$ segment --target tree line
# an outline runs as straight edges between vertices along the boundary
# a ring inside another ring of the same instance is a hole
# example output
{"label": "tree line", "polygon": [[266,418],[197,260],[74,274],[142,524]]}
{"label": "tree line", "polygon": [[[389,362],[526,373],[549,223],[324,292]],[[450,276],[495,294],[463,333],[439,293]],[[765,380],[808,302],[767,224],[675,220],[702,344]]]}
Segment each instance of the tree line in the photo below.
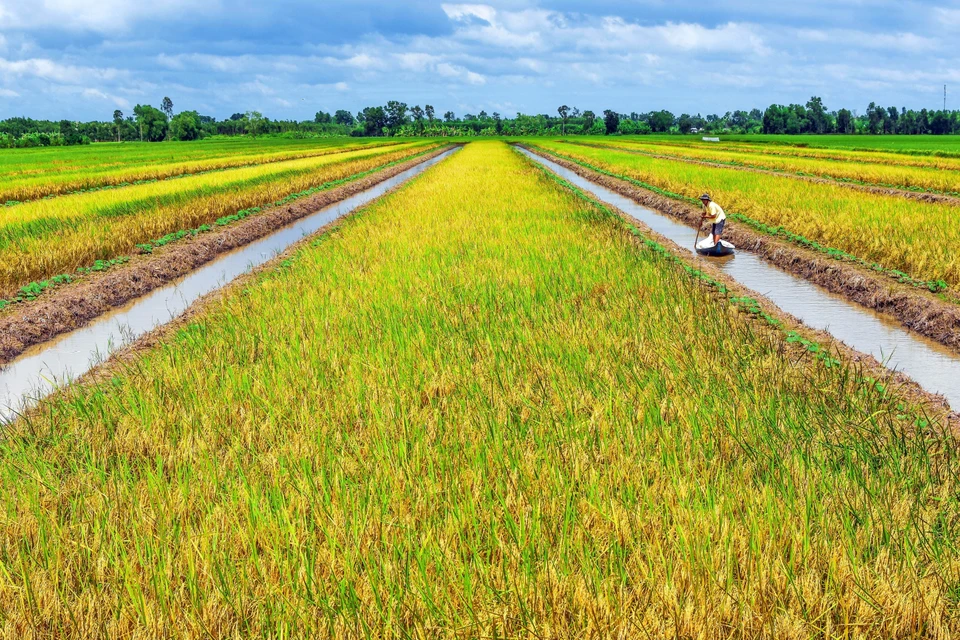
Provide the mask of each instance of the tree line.
{"label": "tree line", "polygon": [[509,119],[496,112],[465,113],[460,117],[450,110],[439,116],[432,105],[412,105],[399,101],[388,101],[385,105],[368,107],[354,114],[346,110],[320,111],[309,121],[273,120],[256,111],[238,112],[223,120],[188,110],[174,114],[172,99],[165,97],[158,108],[148,105],[136,105],[131,115],[115,109],[111,121],[76,122],[35,120],[23,117],[0,121],[0,148],[83,144],[108,141],[136,141],[193,140],[218,136],[251,135],[278,135],[292,137],[341,136],[517,136],[540,135],[638,135],[654,133],[753,134],[810,134],[939,135],[960,133],[960,111],[881,107],[872,101],[863,114],[844,108],[831,112],[816,95],[805,104],[771,105],[765,110],[753,109],[701,116],[660,111],[621,113],[609,109],[598,113],[561,104],[555,114],[519,114]]}

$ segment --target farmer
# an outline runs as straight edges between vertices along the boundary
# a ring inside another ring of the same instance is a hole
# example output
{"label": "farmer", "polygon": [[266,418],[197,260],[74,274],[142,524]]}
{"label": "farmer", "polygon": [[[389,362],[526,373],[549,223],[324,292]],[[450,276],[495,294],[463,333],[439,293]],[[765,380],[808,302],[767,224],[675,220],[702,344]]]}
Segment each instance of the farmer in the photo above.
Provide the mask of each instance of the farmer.
{"label": "farmer", "polygon": [[724,211],[717,203],[713,202],[708,194],[703,194],[700,199],[704,209],[701,219],[701,224],[705,221],[711,222],[712,226],[711,230],[713,237],[714,245],[718,244],[724,228],[726,216]]}

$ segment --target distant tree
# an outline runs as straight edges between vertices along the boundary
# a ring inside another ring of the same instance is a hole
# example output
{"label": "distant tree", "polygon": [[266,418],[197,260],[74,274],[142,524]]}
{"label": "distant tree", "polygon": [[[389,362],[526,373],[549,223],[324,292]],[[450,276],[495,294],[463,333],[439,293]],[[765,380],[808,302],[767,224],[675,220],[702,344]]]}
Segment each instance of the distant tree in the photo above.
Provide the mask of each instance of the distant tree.
{"label": "distant tree", "polygon": [[168,120],[165,113],[149,105],[137,105],[133,108],[140,134],[141,141],[145,139],[151,142],[159,142],[166,138],[168,130]]}
{"label": "distant tree", "polygon": [[118,109],[114,111],[113,116],[113,121],[115,125],[116,129],[117,137],[117,142],[120,143],[121,128],[123,121],[123,115],[122,111]]}
{"label": "distant tree", "polygon": [[813,95],[806,104],[806,116],[811,124],[811,131],[820,134],[828,132],[829,126],[829,119],[821,98]]}
{"label": "distant tree", "polygon": [[377,136],[382,135],[384,130],[388,125],[388,116],[384,107],[367,107],[360,113],[358,119],[363,126],[365,134]]}
{"label": "distant tree", "polygon": [[425,105],[425,113],[428,120],[430,124],[433,124],[435,120],[435,111],[433,106],[428,104],[429,105]]}
{"label": "distant tree", "polygon": [[582,115],[584,120],[583,127],[584,132],[588,132],[592,129],[596,116],[593,111],[589,110],[585,110]]}
{"label": "distant tree", "polygon": [[355,124],[355,118],[349,111],[340,109],[342,110],[337,110],[333,117],[335,123],[342,125],[347,125],[351,126]]}
{"label": "distant tree", "polygon": [[649,114],[648,122],[653,132],[659,132],[657,133],[668,132],[675,125],[675,117],[671,112],[664,110],[663,110]]}
{"label": "distant tree", "polygon": [[688,114],[682,114],[677,121],[678,129],[681,134],[685,134],[690,133],[690,131],[693,126],[693,121],[692,117]]}
{"label": "distant tree", "polygon": [[838,109],[836,123],[837,133],[846,134],[853,133],[854,127],[853,129],[852,113],[847,109],[844,108],[839,110]]}
{"label": "distant tree", "polygon": [[318,111],[315,115],[314,121],[319,124],[328,124],[333,121],[333,117],[328,112]]}
{"label": "distant tree", "polygon": [[169,121],[173,116],[173,105],[172,100],[168,97],[164,97],[161,104],[161,109],[166,116]]}
{"label": "distant tree", "polygon": [[501,116],[498,112],[494,112],[493,117],[495,124],[495,130],[498,135],[502,135],[504,129],[503,122]]}
{"label": "distant tree", "polygon": [[614,111],[608,109],[604,111],[604,119],[605,131],[608,136],[618,131],[620,118],[618,114]]}
{"label": "distant tree", "polygon": [[396,132],[399,128],[407,122],[407,107],[406,103],[395,101],[388,101],[385,109],[387,117],[387,122],[386,126],[390,128],[392,133]]}
{"label": "distant tree", "polygon": [[170,134],[175,140],[187,141],[199,139],[202,128],[199,114],[195,111],[185,111],[174,116],[170,123]]}
{"label": "distant tree", "polygon": [[447,111],[446,113],[445,111],[443,118],[445,123],[451,123],[455,121],[456,117],[455,113],[451,111]]}
{"label": "distant tree", "polygon": [[571,112],[571,116],[575,119],[580,117],[581,115],[581,111],[578,107],[573,107]]}
{"label": "distant tree", "polygon": [[570,107],[566,105],[561,105],[557,110],[560,116],[561,120],[561,135],[565,135],[565,128],[566,122],[570,112]]}
{"label": "distant tree", "polygon": [[247,129],[249,134],[255,137],[265,131],[268,121],[260,111],[249,111],[244,114],[249,124]]}
{"label": "distant tree", "polygon": [[242,120],[245,117],[243,113],[235,113],[230,116],[229,120],[234,121]]}
{"label": "distant tree", "polygon": [[488,118],[488,114],[483,110],[481,110],[478,115],[477,117],[480,121],[484,121]]}

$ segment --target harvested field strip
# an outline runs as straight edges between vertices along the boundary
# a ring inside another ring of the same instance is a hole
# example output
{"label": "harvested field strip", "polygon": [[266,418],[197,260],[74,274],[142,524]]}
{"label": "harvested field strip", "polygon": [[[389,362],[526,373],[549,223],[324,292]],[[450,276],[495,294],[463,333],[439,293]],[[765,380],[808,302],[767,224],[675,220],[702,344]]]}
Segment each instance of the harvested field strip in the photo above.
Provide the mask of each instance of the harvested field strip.
{"label": "harvested field strip", "polygon": [[841,254],[881,265],[912,281],[955,286],[960,280],[960,257],[952,249],[960,240],[960,227],[955,223],[956,207],[852,191],[839,185],[802,182],[785,177],[747,173],[683,162],[651,158],[628,152],[584,147],[565,143],[530,141],[539,147],[620,177],[636,180],[686,198],[696,198],[706,190],[728,211],[754,221],[773,234],[783,232],[798,240],[838,250]]}
{"label": "harvested field strip", "polygon": [[123,164],[118,167],[107,164],[95,167],[86,167],[70,172],[25,176],[11,173],[0,178],[0,204],[11,206],[42,198],[131,186],[234,168],[249,167],[284,161],[315,157],[368,148],[393,146],[401,143],[387,142],[379,145],[363,144],[344,145],[340,144],[316,145],[310,148],[298,148],[268,151],[259,151],[252,149],[247,152],[237,149],[232,153],[199,160],[177,160],[170,162],[152,160],[145,164]]}
{"label": "harvested field strip", "polygon": [[[784,174],[827,179],[850,184],[954,196],[960,196],[960,170],[952,171],[929,167],[920,168],[870,163],[863,161],[821,160],[752,152],[721,151],[697,146],[679,147],[667,147],[663,145],[638,143],[634,141],[612,141],[583,143],[608,148],[614,148],[676,159],[766,170]],[[953,205],[960,204],[958,199]]]}
{"label": "harvested field strip", "polygon": [[108,260],[133,250],[136,245],[178,230],[195,228],[252,207],[260,207],[306,189],[352,176],[429,149],[420,143],[410,145],[363,150],[192,177],[170,183],[160,182],[124,190],[94,193],[63,199],[43,200],[10,209],[0,219],[0,292],[10,292],[29,282],[44,279],[91,265],[96,260]]}
{"label": "harvested field strip", "polygon": [[915,427],[915,410],[845,366],[825,366],[777,330],[715,297],[659,252],[647,250],[602,211],[560,187],[499,142],[477,142],[299,253],[237,286],[163,342],[94,387],[76,387],[16,426],[0,444],[5,516],[0,522],[0,605],[7,628],[67,637],[177,631],[183,635],[395,635],[399,628],[430,636],[445,630],[471,636],[760,636],[803,639],[814,633],[891,637],[955,631],[952,598],[957,580],[957,441],[936,422]]}

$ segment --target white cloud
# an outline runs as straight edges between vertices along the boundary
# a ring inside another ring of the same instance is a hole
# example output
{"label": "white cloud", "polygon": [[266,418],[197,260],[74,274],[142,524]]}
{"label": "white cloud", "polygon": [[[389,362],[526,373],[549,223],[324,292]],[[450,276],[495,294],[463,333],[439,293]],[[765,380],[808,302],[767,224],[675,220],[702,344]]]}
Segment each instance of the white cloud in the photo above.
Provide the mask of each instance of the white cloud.
{"label": "white cloud", "polygon": [[3,0],[0,4],[0,18],[6,26],[19,29],[50,27],[75,31],[91,31],[105,34],[128,28],[135,23],[158,18],[174,18],[188,13],[192,15],[209,13],[219,7],[219,0],[189,0],[97,0],[93,2],[86,0]]}
{"label": "white cloud", "polygon": [[111,81],[128,74],[118,69],[77,66],[58,62],[45,58],[34,58],[22,60],[10,60],[0,57],[0,77],[34,77],[57,82],[72,83],[94,80]]}
{"label": "white cloud", "polygon": [[0,97],[13,98],[19,97],[21,95],[17,92],[9,89],[0,88]]}
{"label": "white cloud", "polygon": [[345,82],[337,82],[334,86],[335,89],[339,91],[348,91],[349,89],[349,85]]}

